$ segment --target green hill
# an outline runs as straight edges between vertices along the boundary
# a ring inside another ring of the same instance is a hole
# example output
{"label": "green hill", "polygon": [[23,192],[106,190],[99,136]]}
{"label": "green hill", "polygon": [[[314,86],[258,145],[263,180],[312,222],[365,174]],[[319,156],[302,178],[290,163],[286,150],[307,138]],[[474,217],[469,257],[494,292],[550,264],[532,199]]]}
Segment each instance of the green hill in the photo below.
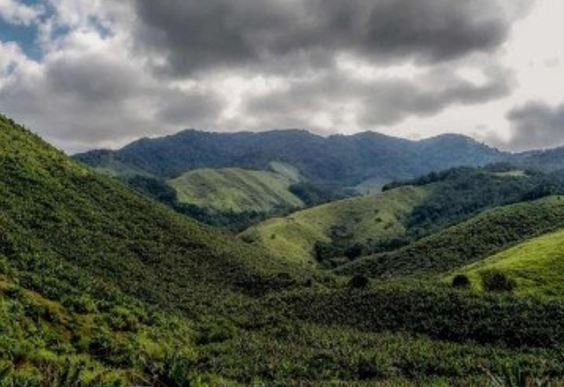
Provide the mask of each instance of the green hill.
{"label": "green hill", "polygon": [[481,273],[494,270],[503,273],[516,283],[515,293],[519,295],[530,295],[561,298],[564,293],[564,283],[562,274],[564,273],[564,230],[559,230],[526,241],[508,249],[460,269],[456,273],[466,274],[470,279],[475,289],[483,290],[481,282]]}
{"label": "green hill", "polygon": [[[136,381],[145,385],[153,376],[165,378],[175,372],[171,368],[188,361],[192,340],[186,316],[202,318],[230,300],[237,302],[275,288],[288,286],[299,273],[288,265],[250,247],[230,236],[188,220],[173,211],[130,190],[113,179],[98,175],[78,164],[11,121],[0,116],[0,373],[15,385],[39,385],[32,382],[46,376],[53,379],[44,385],[62,385],[61,378],[93,379],[92,385],[110,385],[109,379]],[[181,310],[184,317],[173,317]]]}
{"label": "green hill", "polygon": [[213,211],[240,213],[254,211],[264,213],[268,213],[278,210],[288,210],[303,207],[304,203],[289,190],[291,185],[299,181],[299,175],[289,167],[280,166],[286,174],[269,171],[249,170],[238,168],[214,169],[200,169],[188,172],[175,179],[169,180],[169,184],[177,191],[179,202],[190,204]]}
{"label": "green hill", "polygon": [[382,194],[339,201],[301,211],[282,218],[268,220],[245,231],[241,236],[244,240],[263,246],[274,254],[294,261],[309,262],[321,261],[325,266],[335,267],[364,256],[390,252],[476,216],[485,210],[508,204],[529,200],[564,191],[564,185],[562,177],[515,170],[510,166],[494,165],[482,168],[457,168],[424,176],[415,180],[387,185]]}
{"label": "green hill", "polygon": [[24,252],[28,255],[39,254],[80,266],[84,270],[102,277],[124,289],[147,300],[169,306],[173,304],[189,305],[199,301],[199,295],[205,294],[208,299],[215,294],[230,290],[237,292],[242,289],[241,282],[259,280],[273,270],[284,270],[284,265],[274,259],[267,259],[255,250],[229,236],[185,219],[167,208],[131,191],[112,179],[94,174],[36,138],[26,133],[3,120],[0,135],[0,208],[2,216],[0,223],[3,241],[1,253]]}
{"label": "green hill", "polygon": [[[408,285],[373,284],[342,279],[273,257],[226,234],[193,222],[115,181],[79,165],[11,121],[0,116],[0,386],[249,386],[323,385],[378,386],[449,385],[482,386],[492,382],[492,374],[511,384],[516,380],[536,381],[545,378],[557,386],[563,381],[564,308],[561,299],[532,301],[509,294],[496,295],[454,290],[443,285],[412,281]],[[409,200],[395,204],[392,198],[381,210],[398,231]],[[424,187],[402,187],[397,190],[414,202],[426,194]],[[346,219],[351,213],[335,211]]]}
{"label": "green hill", "polygon": [[564,227],[564,199],[560,196],[552,196],[534,201],[514,204],[489,210],[469,220],[442,230],[394,251],[361,258],[336,270],[342,274],[361,274],[376,277],[398,277],[417,274],[443,273],[483,259],[510,246],[532,237]]}
{"label": "green hill", "polygon": [[273,254],[294,262],[309,263],[315,263],[315,249],[316,242],[324,242],[329,243],[336,239],[345,240],[347,244],[375,242],[396,238],[406,233],[405,223],[412,209],[424,200],[427,195],[427,189],[420,187],[404,187],[379,195],[348,199],[319,206],[292,214],[286,217],[268,220],[245,231],[240,237],[244,240],[263,247]]}

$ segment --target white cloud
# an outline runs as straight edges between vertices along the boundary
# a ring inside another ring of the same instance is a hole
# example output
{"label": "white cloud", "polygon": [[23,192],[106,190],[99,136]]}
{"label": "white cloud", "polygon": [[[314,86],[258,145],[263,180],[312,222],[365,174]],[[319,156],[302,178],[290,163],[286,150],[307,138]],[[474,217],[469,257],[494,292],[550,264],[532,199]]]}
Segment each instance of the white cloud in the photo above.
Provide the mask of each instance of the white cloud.
{"label": "white cloud", "polygon": [[37,20],[37,19],[43,12],[43,8],[39,6],[32,6],[24,4],[15,0],[0,0],[0,17],[9,23],[19,25],[30,25]]}

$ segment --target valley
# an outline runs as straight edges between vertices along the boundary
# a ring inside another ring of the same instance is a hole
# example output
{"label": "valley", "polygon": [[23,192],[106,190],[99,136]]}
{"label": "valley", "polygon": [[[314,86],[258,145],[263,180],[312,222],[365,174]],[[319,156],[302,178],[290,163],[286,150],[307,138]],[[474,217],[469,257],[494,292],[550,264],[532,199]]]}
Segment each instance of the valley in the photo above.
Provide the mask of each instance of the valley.
{"label": "valley", "polygon": [[[153,164],[146,156],[127,166],[122,156],[112,155],[113,162],[90,166],[70,158],[5,116],[0,119],[0,379],[8,385],[115,386],[146,385],[165,386],[326,385],[361,386],[478,386],[543,381],[541,385],[558,386],[564,382],[564,317],[563,282],[564,175],[554,168],[531,168],[499,159],[499,153],[488,148],[485,157],[447,161],[442,169],[396,173],[382,187],[382,192],[365,195],[350,188],[376,176],[373,169],[344,178],[341,183],[315,175],[307,167],[262,154],[263,161],[237,161],[197,160],[190,169]],[[257,212],[260,217],[245,219],[248,226],[230,230],[234,217],[218,226],[200,223],[189,206],[207,209],[208,222],[219,214]],[[150,140],[135,146],[149,147],[167,140]],[[210,139],[188,132],[208,147]],[[431,148],[434,141],[452,141],[449,137],[424,143]],[[178,154],[172,149],[158,155]]]}

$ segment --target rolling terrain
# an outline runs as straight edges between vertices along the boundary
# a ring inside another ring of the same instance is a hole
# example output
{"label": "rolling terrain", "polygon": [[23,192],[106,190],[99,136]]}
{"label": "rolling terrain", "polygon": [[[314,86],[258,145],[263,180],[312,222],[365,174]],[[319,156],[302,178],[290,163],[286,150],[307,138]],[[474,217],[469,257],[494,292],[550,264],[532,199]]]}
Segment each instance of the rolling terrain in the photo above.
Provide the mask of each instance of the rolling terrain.
{"label": "rolling terrain", "polygon": [[429,276],[433,274],[446,272],[486,258],[490,255],[530,238],[552,231],[564,226],[564,198],[556,195],[534,201],[514,204],[488,210],[466,221],[444,229],[391,252],[386,252],[361,258],[337,269],[340,273],[359,274],[376,277],[399,277],[407,275]]}
{"label": "rolling terrain", "polygon": [[[564,191],[561,177],[539,173],[515,170],[510,166],[494,165],[482,168],[457,168],[429,175],[404,183],[393,183],[384,187],[385,191],[380,194],[343,200],[308,209],[280,218],[271,219],[251,227],[240,235],[243,240],[264,247],[273,254],[293,261],[319,263],[334,267],[356,260],[349,266],[360,265],[360,256],[373,255],[377,257],[386,256],[401,248],[409,249],[417,245],[413,243],[427,237],[438,237],[444,229],[464,222],[486,210],[509,204],[532,200]],[[390,271],[398,262],[386,262],[385,267]],[[477,249],[473,242],[472,248]]]}
{"label": "rolling terrain", "polygon": [[[378,196],[346,200],[313,209],[324,220],[314,232],[325,233],[339,241],[361,235],[359,240],[387,233],[406,233],[409,238],[404,246],[388,246],[391,254],[457,228],[468,255],[434,271],[429,278],[412,276],[421,266],[395,271],[397,278],[372,281],[364,275],[344,276],[269,252],[185,217],[115,180],[73,161],[9,119],[0,116],[0,385],[13,386],[199,386],[296,385],[397,386],[437,385],[480,386],[501,382],[508,385],[523,382],[560,386],[564,380],[564,305],[561,297],[530,297],[531,292],[496,292],[454,288],[445,279],[446,274],[534,237],[562,229],[562,202],[557,195],[547,195],[546,186],[539,192],[534,175],[481,170],[464,180],[455,172],[457,184],[483,187],[479,190],[462,190],[466,195],[437,208],[436,228],[430,227],[418,216],[429,212],[430,204],[442,203],[451,174],[434,176],[428,185],[418,181],[392,188]],[[433,258],[434,248],[430,244],[419,251],[423,259],[414,262],[443,262]],[[503,200],[498,179],[508,179],[514,193]],[[475,200],[486,191],[496,200]],[[411,233],[410,229],[429,232],[424,237]],[[335,222],[347,227],[330,229]],[[512,204],[503,201],[523,199],[529,199]],[[445,241],[445,250],[457,246]]]}

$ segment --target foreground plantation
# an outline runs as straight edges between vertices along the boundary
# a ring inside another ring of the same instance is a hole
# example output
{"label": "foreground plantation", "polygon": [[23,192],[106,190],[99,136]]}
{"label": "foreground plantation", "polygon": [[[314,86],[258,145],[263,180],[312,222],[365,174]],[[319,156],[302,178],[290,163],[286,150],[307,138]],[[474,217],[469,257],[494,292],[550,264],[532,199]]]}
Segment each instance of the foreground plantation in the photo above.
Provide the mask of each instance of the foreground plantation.
{"label": "foreground plantation", "polygon": [[[407,235],[406,245],[388,246],[390,250],[356,260],[337,271],[321,270],[310,258],[271,254],[259,244],[241,241],[230,234],[196,223],[116,181],[99,175],[65,156],[5,117],[0,119],[0,386],[329,386],[503,386],[526,385],[561,386],[564,382],[564,304],[560,295],[561,273],[559,257],[561,233],[543,235],[564,227],[564,201],[555,195],[475,213],[490,204],[473,205],[459,217],[446,211],[445,224],[436,230],[422,226],[430,235],[410,235],[412,216],[438,194],[424,185],[396,187],[379,196],[343,201],[315,208],[319,221],[311,230],[311,240],[321,237],[340,242],[349,238],[388,238]],[[498,292],[451,286],[450,274],[462,272],[474,283],[473,264],[492,265],[516,278],[517,290]],[[528,272],[551,281],[551,289],[524,281]],[[301,235],[308,229],[306,211],[295,214]],[[499,178],[529,179],[531,175],[499,176]],[[539,259],[531,262],[529,252],[538,251]],[[347,225],[335,230],[334,224]]]}

